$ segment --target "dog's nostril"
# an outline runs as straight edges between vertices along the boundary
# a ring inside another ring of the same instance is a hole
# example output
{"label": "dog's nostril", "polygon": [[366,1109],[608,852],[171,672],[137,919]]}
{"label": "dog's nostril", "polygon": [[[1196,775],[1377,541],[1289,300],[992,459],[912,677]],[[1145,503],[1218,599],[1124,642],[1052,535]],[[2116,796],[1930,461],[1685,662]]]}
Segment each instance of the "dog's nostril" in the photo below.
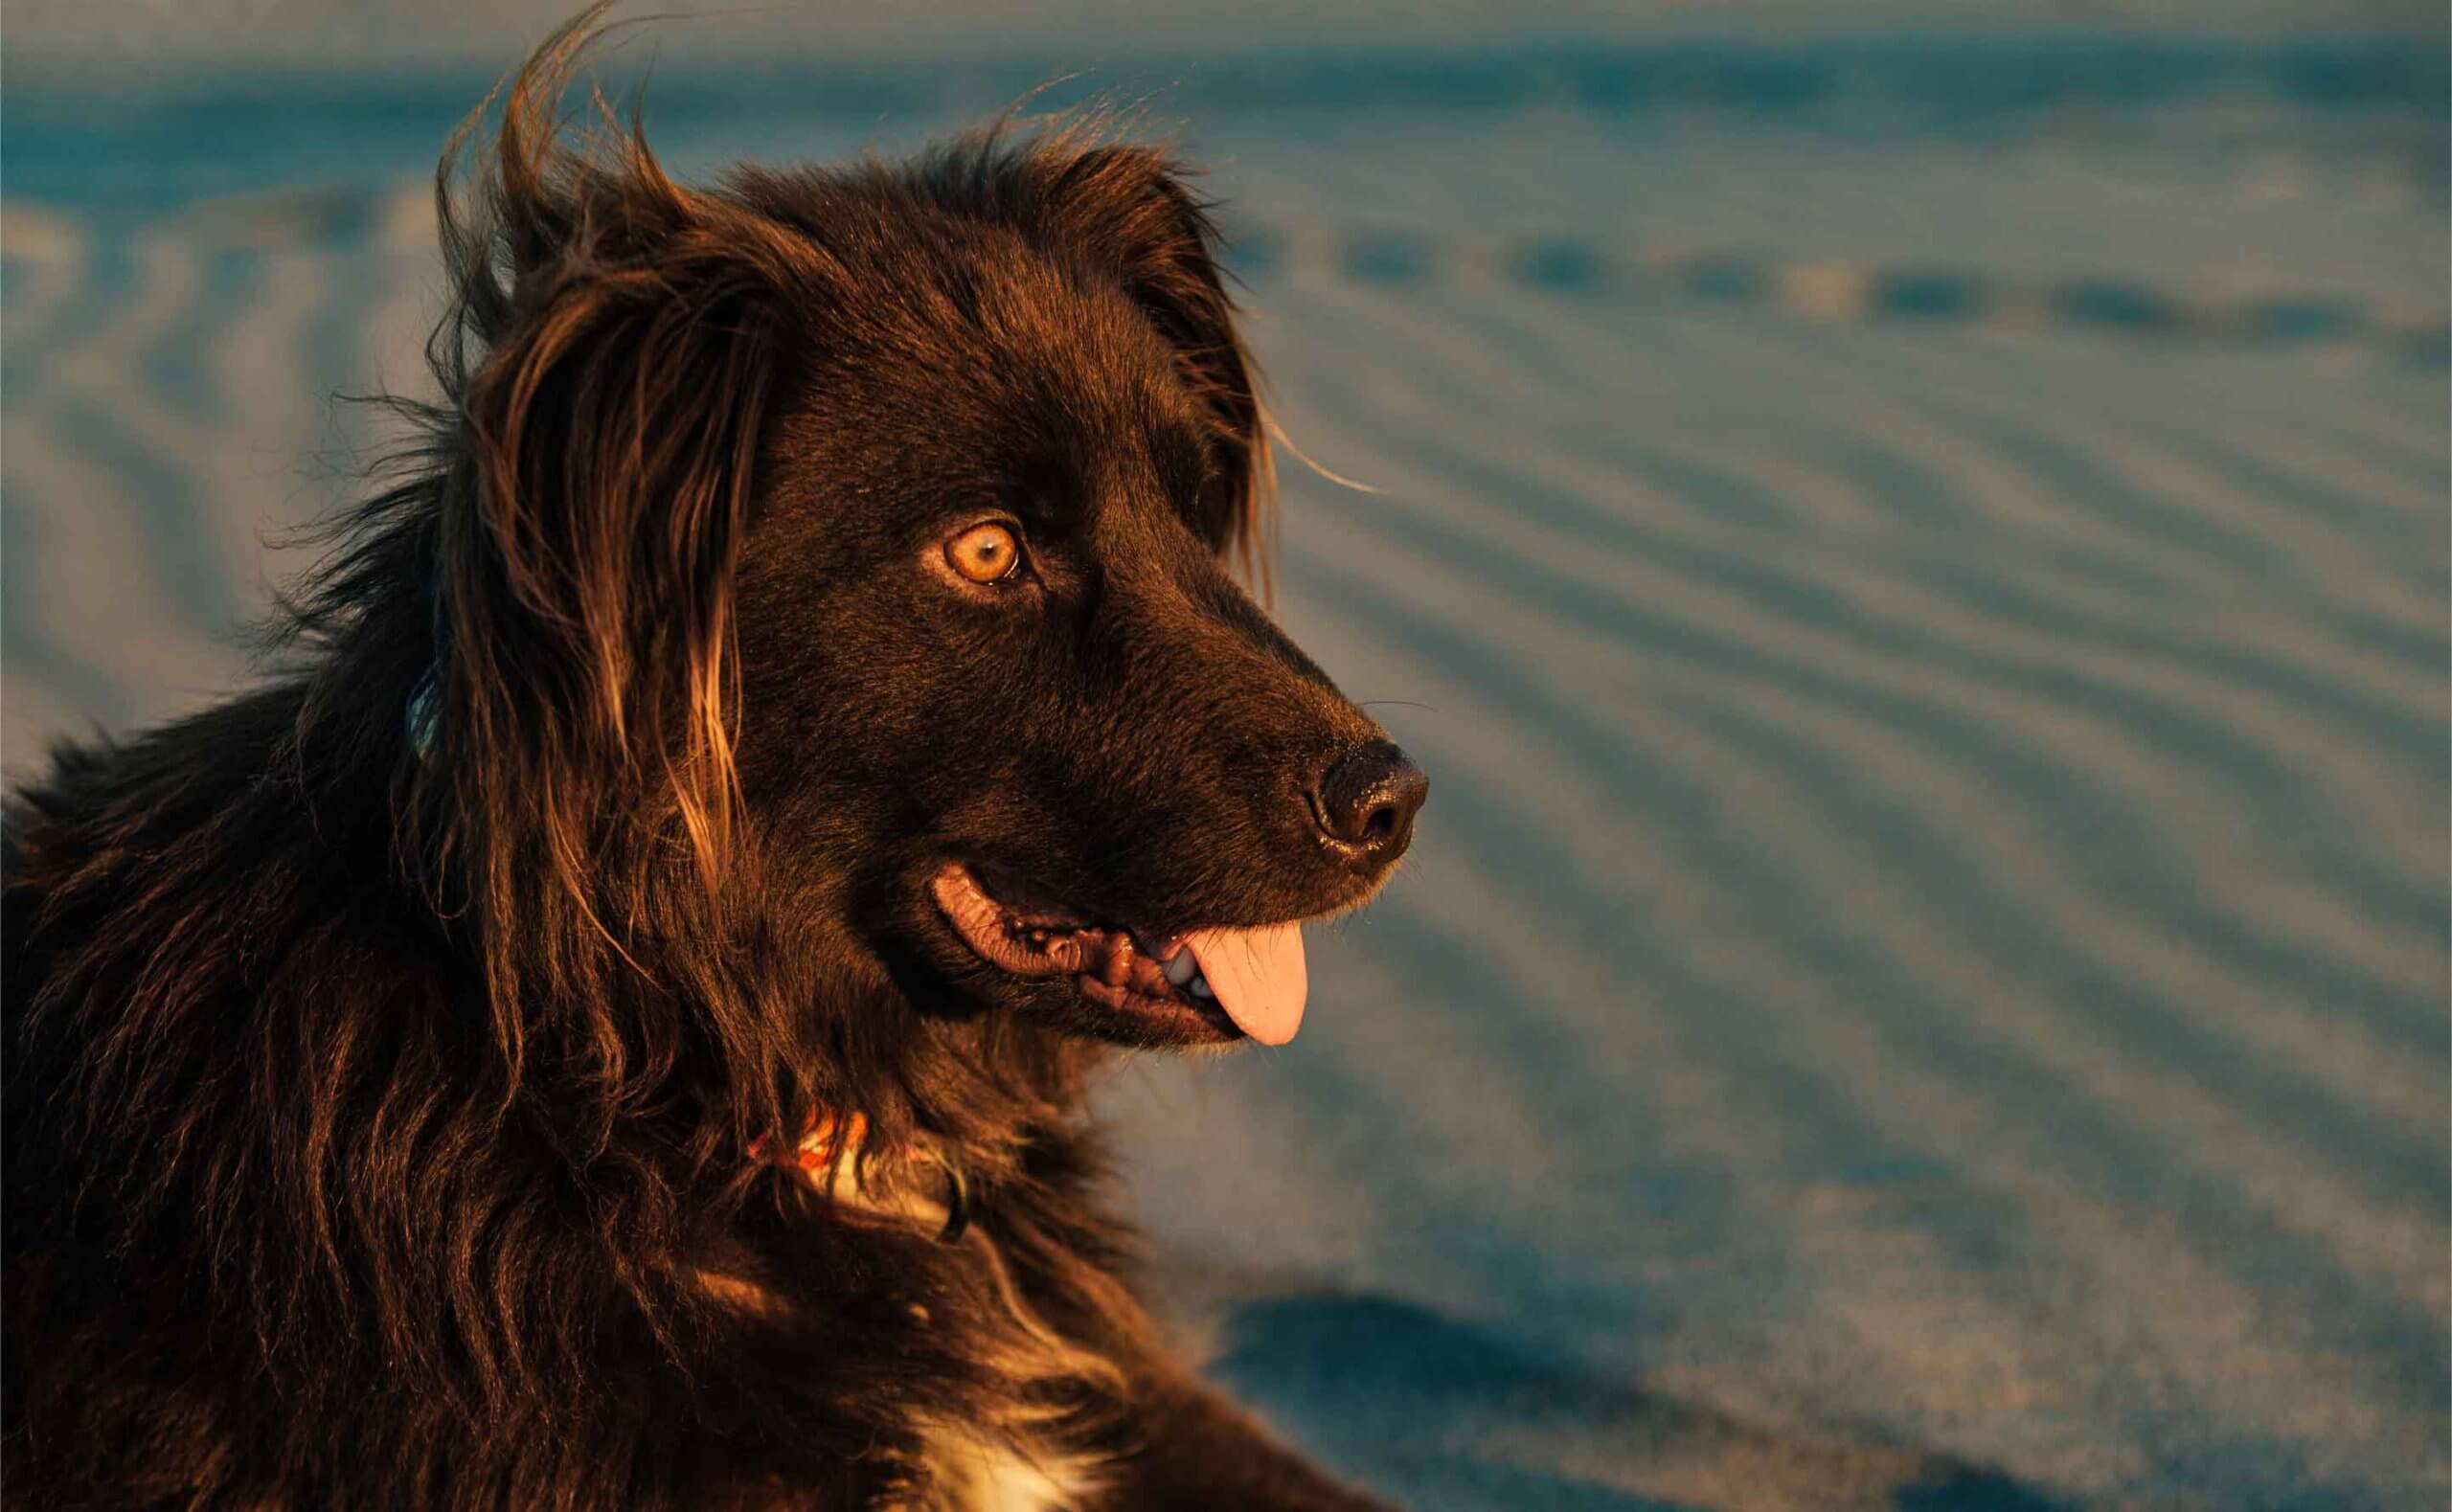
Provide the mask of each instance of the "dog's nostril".
{"label": "dog's nostril", "polygon": [[1343,756],[1327,767],[1312,797],[1314,817],[1327,837],[1362,857],[1384,862],[1399,856],[1409,843],[1414,820],[1428,792],[1428,777],[1393,743],[1380,739]]}

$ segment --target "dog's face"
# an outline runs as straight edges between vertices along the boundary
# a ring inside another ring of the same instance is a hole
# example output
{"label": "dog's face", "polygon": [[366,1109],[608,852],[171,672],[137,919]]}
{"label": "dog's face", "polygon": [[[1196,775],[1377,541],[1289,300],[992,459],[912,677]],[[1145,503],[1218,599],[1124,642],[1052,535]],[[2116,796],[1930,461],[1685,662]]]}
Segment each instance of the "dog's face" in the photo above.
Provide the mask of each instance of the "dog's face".
{"label": "dog's face", "polygon": [[785,894],[834,915],[918,1004],[941,1012],[1018,1011],[1084,1034],[1139,1045],[1290,1036],[1303,1004],[1299,921],[1350,907],[1372,893],[1405,849],[1427,780],[1243,593],[1223,559],[1252,500],[1260,419],[1231,328],[1198,328],[1227,317],[1196,211],[1153,158],[1135,154],[1090,166],[1106,180],[1070,186],[1157,225],[1156,247],[1134,248],[1022,214],[996,224],[920,191],[851,237],[822,222],[833,206],[791,179],[752,179],[743,192],[779,223],[804,225],[852,269],[859,306],[828,310],[805,329],[806,359],[778,403],[739,573],[740,772],[747,807]]}
{"label": "dog's face", "polygon": [[[507,124],[498,173],[499,232],[452,241],[469,326],[489,350],[463,401],[476,446],[475,529],[445,532],[450,640],[472,665],[445,690],[451,772],[501,775],[476,797],[546,831],[557,872],[591,918],[652,918],[657,907],[585,873],[602,835],[650,834],[624,853],[653,858],[677,835],[715,890],[743,869],[768,933],[944,1015],[1018,1012],[1069,1031],[1129,1044],[1186,1044],[1291,1036],[1305,994],[1298,923],[1367,898],[1405,850],[1427,780],[1238,588],[1226,558],[1254,542],[1268,474],[1262,416],[1201,212],[1157,154],[1124,147],[972,143],[901,170],[739,175],[714,194],[679,190],[640,147],[611,169],[546,156]],[[488,732],[520,732],[534,767],[601,796],[598,817],[531,781]]]}

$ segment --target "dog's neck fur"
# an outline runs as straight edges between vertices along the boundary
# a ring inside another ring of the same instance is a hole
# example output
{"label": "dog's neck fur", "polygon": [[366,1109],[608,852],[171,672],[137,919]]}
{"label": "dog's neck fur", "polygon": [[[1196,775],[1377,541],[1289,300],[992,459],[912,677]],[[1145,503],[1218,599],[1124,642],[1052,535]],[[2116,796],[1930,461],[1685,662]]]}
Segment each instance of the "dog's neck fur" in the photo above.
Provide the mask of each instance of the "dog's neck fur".
{"label": "dog's neck fur", "polygon": [[[967,1200],[962,1178],[941,1150],[926,1142],[897,1155],[869,1148],[865,1117],[820,1114],[794,1148],[755,1152],[796,1173],[823,1199],[847,1210],[932,1233],[940,1245],[961,1245],[967,1234]],[[922,1456],[927,1488],[919,1505],[928,1512],[1072,1512],[1098,1489],[1101,1476],[1099,1456],[1078,1454],[1025,1429],[950,1423],[924,1431]],[[771,1294],[740,1277],[708,1270],[698,1277],[708,1294],[727,1306],[757,1314],[781,1305]],[[1017,1293],[1008,1298],[1026,1334],[1054,1335]],[[1001,1271],[1004,1263],[985,1239],[977,1241],[990,1266]],[[942,1171],[943,1185],[933,1193],[927,1172]],[[924,1328],[930,1320],[921,1308],[916,1320]]]}

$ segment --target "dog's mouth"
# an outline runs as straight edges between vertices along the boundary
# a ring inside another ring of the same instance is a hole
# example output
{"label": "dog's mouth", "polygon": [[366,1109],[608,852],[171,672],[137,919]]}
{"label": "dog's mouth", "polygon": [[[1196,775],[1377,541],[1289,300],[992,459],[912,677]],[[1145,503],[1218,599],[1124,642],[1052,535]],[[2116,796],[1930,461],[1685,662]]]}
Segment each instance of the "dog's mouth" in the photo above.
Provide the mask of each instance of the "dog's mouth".
{"label": "dog's mouth", "polygon": [[930,885],[935,902],[956,934],[987,963],[1018,978],[1070,978],[1084,999],[1115,1012],[1177,1027],[1196,1026],[1214,1039],[1247,1037],[1268,1046],[1287,1043],[1298,1029],[1308,989],[1299,920],[1254,928],[1210,928],[1174,936],[1152,936],[1128,926],[1098,921],[1042,894],[1024,879],[991,869],[951,863],[939,871]]}

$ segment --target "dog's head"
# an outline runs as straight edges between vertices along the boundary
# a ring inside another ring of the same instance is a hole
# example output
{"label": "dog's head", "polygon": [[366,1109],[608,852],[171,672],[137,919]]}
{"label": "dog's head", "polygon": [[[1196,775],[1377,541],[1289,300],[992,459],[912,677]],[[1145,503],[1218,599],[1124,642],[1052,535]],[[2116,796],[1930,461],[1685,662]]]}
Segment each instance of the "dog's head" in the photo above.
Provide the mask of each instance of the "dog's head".
{"label": "dog's head", "polygon": [[1264,418],[1201,205],[1160,153],[1061,134],[977,139],[901,169],[739,173],[705,192],[669,181],[632,131],[610,155],[571,155],[534,129],[560,85],[551,62],[513,91],[487,190],[490,216],[449,235],[464,305],[445,356],[472,459],[465,517],[443,522],[445,749],[490,740],[476,801],[551,820],[559,777],[587,770],[597,792],[632,783],[637,824],[578,804],[538,854],[609,933],[653,926],[653,908],[608,900],[590,849],[635,830],[666,860],[693,858],[715,892],[753,874],[757,926],[781,946],[822,949],[936,1014],[1023,1013],[1077,1033],[1136,1045],[1286,1038],[1304,1005],[1300,923],[1367,898],[1406,849],[1427,779],[1248,598],[1233,568],[1256,560],[1272,483]]}
{"label": "dog's head", "polygon": [[778,397],[739,577],[742,790],[785,864],[806,857],[805,891],[839,895],[863,937],[916,997],[1040,1011],[1090,1033],[1145,1042],[1290,1035],[1303,1003],[1298,922],[1365,897],[1406,847],[1425,779],[1237,586],[1226,558],[1256,542],[1269,478],[1261,413],[1199,207],[1155,153],[1043,143],[963,146],[904,172],[741,178],[739,203],[822,251],[823,290],[786,294],[801,368]]}

